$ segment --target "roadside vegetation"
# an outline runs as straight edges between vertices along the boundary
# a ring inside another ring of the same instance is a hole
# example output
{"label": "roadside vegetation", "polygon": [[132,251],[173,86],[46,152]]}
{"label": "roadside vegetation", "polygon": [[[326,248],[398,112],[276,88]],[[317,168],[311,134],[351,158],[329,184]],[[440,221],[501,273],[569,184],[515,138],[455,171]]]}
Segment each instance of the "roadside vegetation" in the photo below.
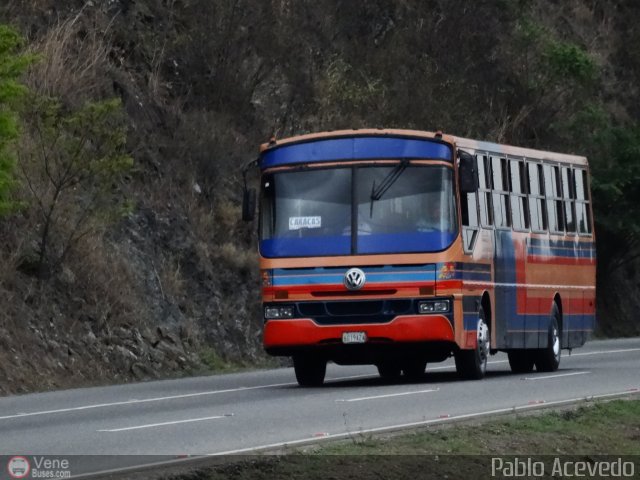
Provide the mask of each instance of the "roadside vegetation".
{"label": "roadside vegetation", "polygon": [[341,2],[336,0],[252,2],[245,0],[147,1],[7,0],[0,7],[0,323],[0,394],[181,375],[270,362],[262,352],[255,226],[240,222],[241,165],[256,156],[258,144],[270,138],[322,130],[369,127],[435,129],[458,135],[588,156],[591,160],[593,200],[598,241],[598,335],[639,335],[640,281],[640,36],[635,27],[640,20],[638,2],[572,0],[565,3],[493,0],[471,7],[463,0]]}
{"label": "roadside vegetation", "polygon": [[[292,451],[285,455],[266,455],[244,458],[238,457],[213,468],[163,478],[175,480],[260,479],[278,479],[377,478],[407,480],[418,478],[450,479],[491,478],[492,458],[501,458],[505,463],[517,459],[524,463],[528,460],[544,463],[546,475],[540,478],[551,478],[555,459],[559,458],[563,462],[584,462],[591,464],[600,461],[622,461],[633,462],[636,475],[640,466],[637,447],[640,436],[640,400],[618,400],[605,403],[595,403],[553,412],[538,412],[521,416],[485,420],[459,425],[443,425],[385,438],[354,435],[349,440],[311,449]],[[530,473],[521,477],[533,478]]]}

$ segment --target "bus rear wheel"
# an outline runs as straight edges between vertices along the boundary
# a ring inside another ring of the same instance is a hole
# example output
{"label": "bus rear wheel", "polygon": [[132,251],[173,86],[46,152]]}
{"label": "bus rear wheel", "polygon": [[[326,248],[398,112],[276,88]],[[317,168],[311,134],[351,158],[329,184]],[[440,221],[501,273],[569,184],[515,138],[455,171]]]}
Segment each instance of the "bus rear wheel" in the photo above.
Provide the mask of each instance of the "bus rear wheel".
{"label": "bus rear wheel", "polygon": [[326,372],[326,361],[324,358],[320,358],[309,355],[297,355],[293,357],[294,368],[296,379],[299,385],[303,387],[315,387],[320,386],[323,384]]}
{"label": "bus rear wheel", "polygon": [[559,367],[561,356],[561,347],[559,323],[560,323],[560,313],[557,304],[554,302],[551,310],[550,321],[548,329],[548,336],[547,347],[537,350],[535,357],[535,362],[536,370],[540,372],[551,372],[556,371]]}
{"label": "bus rear wheel", "polygon": [[514,373],[529,373],[533,371],[535,358],[533,352],[525,350],[514,350],[508,352],[508,359],[511,370]]}
{"label": "bus rear wheel", "polygon": [[477,380],[484,378],[486,371],[490,347],[490,336],[488,327],[485,321],[485,316],[483,308],[481,306],[478,313],[477,331],[476,332],[477,337],[476,348],[471,350],[459,350],[455,352],[455,359],[456,369],[460,377],[464,379]]}

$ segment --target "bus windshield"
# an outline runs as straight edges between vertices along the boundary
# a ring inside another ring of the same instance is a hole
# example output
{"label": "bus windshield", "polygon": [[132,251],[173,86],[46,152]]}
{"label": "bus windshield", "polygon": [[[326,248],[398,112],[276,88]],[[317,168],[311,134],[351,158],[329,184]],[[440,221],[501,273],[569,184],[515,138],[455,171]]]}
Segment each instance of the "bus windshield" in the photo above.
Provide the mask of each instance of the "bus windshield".
{"label": "bus windshield", "polygon": [[348,167],[304,169],[266,174],[262,181],[260,244],[261,254],[266,257],[285,257],[426,252],[442,251],[448,247],[457,235],[457,227],[452,168],[439,165],[409,165],[399,169],[398,164]]}

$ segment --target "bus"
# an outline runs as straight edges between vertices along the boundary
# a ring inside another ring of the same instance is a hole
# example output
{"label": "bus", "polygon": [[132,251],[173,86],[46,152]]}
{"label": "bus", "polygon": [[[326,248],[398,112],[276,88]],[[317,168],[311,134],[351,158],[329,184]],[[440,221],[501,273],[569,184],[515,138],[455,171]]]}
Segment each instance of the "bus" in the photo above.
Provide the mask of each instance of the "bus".
{"label": "bus", "polygon": [[317,133],[270,141],[261,146],[259,158],[251,163],[260,169],[260,192],[247,187],[246,174],[243,201],[243,219],[252,221],[259,203],[259,247],[264,321],[263,346],[269,355],[292,357],[296,378],[300,386],[318,386],[324,383],[327,361],[342,365],[372,364],[385,379],[418,379],[424,375],[427,363],[444,361],[453,355],[458,376],[476,380],[485,377],[488,357],[501,351],[507,354],[511,371],[519,373],[556,371],[560,365],[561,350],[583,346],[595,325],[595,244],[587,158],[581,156],[549,152],[457,137],[439,132],[380,129],[365,129]]}

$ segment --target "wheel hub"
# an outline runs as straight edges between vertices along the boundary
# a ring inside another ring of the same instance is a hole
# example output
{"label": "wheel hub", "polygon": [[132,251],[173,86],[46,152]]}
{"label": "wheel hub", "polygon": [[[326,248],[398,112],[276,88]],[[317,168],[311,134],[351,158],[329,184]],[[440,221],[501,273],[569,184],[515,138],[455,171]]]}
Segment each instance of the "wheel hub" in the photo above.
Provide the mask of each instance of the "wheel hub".
{"label": "wheel hub", "polygon": [[477,338],[478,350],[482,364],[488,360],[490,344],[489,334],[489,330],[486,324],[481,317],[478,322],[477,329]]}
{"label": "wheel hub", "polygon": [[560,341],[557,329],[553,328],[552,332],[553,352],[555,357],[558,358],[560,354]]}

